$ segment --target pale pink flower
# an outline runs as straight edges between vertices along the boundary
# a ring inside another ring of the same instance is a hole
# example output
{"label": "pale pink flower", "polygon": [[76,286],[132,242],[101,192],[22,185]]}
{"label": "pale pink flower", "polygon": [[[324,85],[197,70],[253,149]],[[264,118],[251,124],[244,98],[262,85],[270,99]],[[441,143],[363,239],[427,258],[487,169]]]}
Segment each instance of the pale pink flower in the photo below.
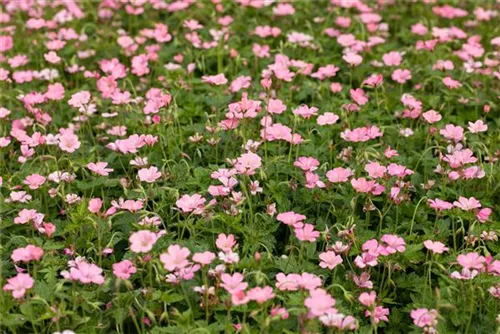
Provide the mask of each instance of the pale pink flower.
{"label": "pale pink flower", "polygon": [[434,110],[429,110],[422,114],[422,116],[428,123],[432,124],[437,122],[441,120],[442,118],[441,114],[440,114]]}
{"label": "pale pink flower", "polygon": [[264,303],[269,300],[274,299],[275,295],[271,286],[266,286],[262,288],[260,287],[256,287],[249,290],[247,294],[247,297],[251,300],[255,301],[260,304]]}
{"label": "pale pink flower", "polygon": [[195,194],[191,196],[189,195],[183,195],[180,199],[176,201],[176,206],[183,212],[187,213],[192,212],[195,214],[200,214],[203,212],[204,206],[203,206],[206,201],[206,199],[202,197],[202,196],[198,194]]}
{"label": "pale pink flower", "polygon": [[319,161],[315,158],[309,157],[299,157],[299,159],[298,160],[294,162],[294,166],[301,168],[304,171],[310,171],[312,172],[316,170],[319,165]]}
{"label": "pale pink flower", "polygon": [[449,210],[453,208],[454,207],[452,203],[438,199],[438,198],[434,199],[428,199],[428,202],[431,208],[435,209],[437,211]]}
{"label": "pale pink flower", "polygon": [[23,297],[28,289],[31,289],[34,285],[34,280],[29,274],[19,273],[17,275],[11,278],[7,279],[7,284],[4,285],[3,288],[4,291],[11,291],[12,295],[15,299],[19,299]]}
{"label": "pale pink flower", "polygon": [[176,244],[168,246],[167,252],[160,255],[160,260],[163,264],[165,269],[169,271],[173,271],[177,269],[183,269],[189,265],[188,257],[190,254],[189,248],[182,247]]}
{"label": "pale pink flower", "polygon": [[202,265],[202,266],[207,265],[209,265],[216,257],[217,256],[213,253],[209,251],[205,251],[207,252],[197,253],[195,253],[192,258],[193,261],[198,263]]}
{"label": "pale pink flower", "polygon": [[276,276],[276,287],[281,291],[297,291],[299,288],[299,284],[301,280],[301,279],[300,275],[296,274],[292,274],[286,275],[283,273],[278,273]]}
{"label": "pale pink flower", "polygon": [[359,55],[355,53],[350,52],[348,53],[347,53],[342,57],[345,62],[352,66],[358,66],[363,60],[363,58]]}
{"label": "pale pink flower", "polygon": [[327,125],[335,124],[339,119],[339,116],[335,114],[330,112],[327,112],[322,115],[318,116],[317,120],[317,124],[322,126]]}
{"label": "pale pink flower", "polygon": [[451,89],[455,89],[461,87],[462,85],[459,81],[455,80],[448,76],[444,78],[443,77],[442,81],[445,86]]}
{"label": "pale pink flower", "polygon": [[39,261],[43,255],[44,253],[43,249],[39,247],[33,245],[29,245],[23,248],[18,248],[13,251],[11,255],[11,258],[13,262],[20,262],[27,263],[31,261]]}
{"label": "pale pink flower", "polygon": [[76,261],[75,266],[71,267],[69,271],[64,271],[60,274],[65,278],[74,281],[79,281],[84,284],[88,284],[92,283],[100,285],[104,283],[104,276],[102,276],[103,270],[95,264],[91,264],[86,261],[82,259]]}
{"label": "pale pink flower", "polygon": [[353,171],[351,169],[347,168],[338,167],[331,170],[326,173],[326,176],[330,182],[335,183],[339,183],[348,181],[348,178],[353,175]]}
{"label": "pale pink flower", "polygon": [[391,77],[393,80],[401,84],[405,84],[404,83],[412,78],[411,71],[406,69],[397,69],[392,73]]}
{"label": "pale pink flower", "polygon": [[456,207],[462,209],[460,210],[468,211],[476,209],[481,207],[481,203],[476,199],[473,197],[467,198],[463,197],[459,197],[458,201],[454,201],[453,204]]}
{"label": "pale pink flower", "polygon": [[64,133],[59,136],[59,148],[64,151],[70,153],[72,153],[76,151],[81,146],[81,142],[79,140],[77,135],[76,135],[72,132],[68,130],[67,129]]}
{"label": "pale pink flower", "polygon": [[304,300],[304,305],[308,308],[310,315],[317,317],[325,314],[329,312],[337,313],[334,307],[337,301],[332,297],[324,290],[319,288],[310,291],[310,296]]}
{"label": "pale pink flower", "polygon": [[123,260],[123,261],[115,263],[112,265],[113,269],[113,274],[117,277],[125,280],[129,279],[132,274],[136,273],[137,269],[134,265],[130,260]]}
{"label": "pale pink flower", "polygon": [[293,114],[296,115],[300,116],[306,119],[308,119],[312,116],[317,114],[318,108],[314,107],[309,107],[306,105],[301,105],[301,106],[293,110]]}
{"label": "pale pink flower", "polygon": [[415,309],[410,312],[410,315],[413,320],[413,321],[416,326],[421,328],[426,327],[433,327],[437,326],[438,320],[438,313],[436,309],[429,310],[425,308],[421,308],[419,309]]}
{"label": "pale pink flower", "polygon": [[129,238],[130,246],[130,250],[135,253],[147,253],[152,249],[158,238],[157,234],[153,232],[146,230],[142,230],[137,232],[132,233]]}
{"label": "pale pink flower", "polygon": [[162,173],[158,171],[158,167],[153,166],[148,168],[143,168],[138,171],[138,176],[140,181],[143,182],[149,183],[153,183],[162,176]]}
{"label": "pale pink flower", "polygon": [[475,252],[470,252],[472,253],[462,254],[457,257],[457,261],[463,268],[468,269],[475,269],[479,270],[483,269],[486,262],[486,259],[482,256]]}
{"label": "pale pink flower", "polygon": [[82,91],[76,93],[72,95],[70,101],[69,99],[68,104],[74,107],[79,108],[89,103],[91,98],[90,92],[86,91]]}
{"label": "pale pink flower", "polygon": [[377,162],[373,162],[365,165],[365,171],[368,172],[369,176],[373,178],[380,178],[384,176],[387,171],[387,169],[386,167],[381,165]]}
{"label": "pale pink flower", "polygon": [[23,183],[29,186],[29,188],[34,190],[39,188],[39,187],[45,183],[46,179],[46,178],[38,174],[32,174],[28,176],[27,176]]}
{"label": "pale pink flower", "polygon": [[314,229],[314,226],[310,224],[304,224],[303,226],[299,228],[295,228],[295,234],[298,239],[302,241],[315,242],[316,240],[320,235],[320,233]]}
{"label": "pale pink flower", "polygon": [[341,256],[337,255],[333,252],[330,251],[326,252],[320,253],[319,258],[321,261],[319,265],[323,268],[333,269],[339,264],[343,262]]}
{"label": "pale pink flower", "polygon": [[217,86],[226,84],[228,81],[224,74],[225,73],[223,73],[212,76],[202,76],[202,80],[200,81],[205,82]]}
{"label": "pale pink flower", "polygon": [[89,212],[95,213],[95,214],[99,213],[99,212],[102,207],[102,200],[99,198],[93,198],[89,201],[88,208]]}
{"label": "pale pink flower", "polygon": [[243,154],[237,159],[235,166],[234,166],[238,173],[246,175],[254,175],[256,169],[261,167],[262,164],[260,156],[252,152],[247,153]]}
{"label": "pale pink flower", "polygon": [[107,168],[108,164],[107,162],[100,162],[94,163],[92,162],[87,164],[87,168],[93,172],[100,175],[104,176],[108,176],[110,172],[114,172],[112,168]]}
{"label": "pale pink flower", "polygon": [[287,108],[285,104],[279,99],[269,99],[267,109],[269,113],[276,114],[280,114],[286,110]]}
{"label": "pale pink flower", "polygon": [[485,222],[488,220],[490,215],[491,215],[492,211],[490,208],[484,208],[480,210],[479,210],[476,216],[479,221],[484,223]]}
{"label": "pale pink flower", "polygon": [[426,248],[436,254],[442,254],[450,249],[447,247],[442,243],[438,241],[427,240],[423,242],[423,243]]}
{"label": "pale pink flower", "polygon": [[221,287],[230,293],[234,293],[236,291],[243,291],[248,287],[248,283],[244,282],[244,276],[241,274],[236,272],[232,275],[225,273],[224,272],[221,276],[221,280],[222,282]]}
{"label": "pale pink flower", "polygon": [[400,252],[405,252],[406,248],[404,239],[396,235],[390,234],[384,234],[381,239],[386,245],[381,252],[382,255],[395,254],[393,253]]}
{"label": "pale pink flower", "polygon": [[440,134],[444,136],[446,138],[453,141],[458,142],[462,140],[463,138],[463,133],[464,129],[462,127],[453,125],[454,124],[447,124],[444,129],[440,129]]}
{"label": "pale pink flower", "polygon": [[476,122],[468,122],[468,128],[471,133],[475,133],[484,132],[488,130],[488,126],[481,120],[477,120]]}
{"label": "pale pink flower", "polygon": [[361,304],[367,307],[369,307],[376,304],[376,298],[377,296],[375,291],[370,291],[370,293],[365,292],[361,293],[358,299]]}
{"label": "pale pink flower", "polygon": [[402,61],[402,54],[396,51],[391,51],[391,52],[384,54],[382,58],[385,65],[388,66],[398,66],[400,65]]}
{"label": "pale pink flower", "polygon": [[216,242],[216,247],[224,252],[231,252],[233,248],[237,246],[237,244],[234,235],[230,234],[226,235],[222,233],[220,234],[219,234],[217,239]]}
{"label": "pale pink flower", "polygon": [[350,91],[350,95],[353,100],[359,105],[361,106],[366,104],[367,102],[368,104],[369,99],[363,89],[359,88],[357,89],[351,89]]}

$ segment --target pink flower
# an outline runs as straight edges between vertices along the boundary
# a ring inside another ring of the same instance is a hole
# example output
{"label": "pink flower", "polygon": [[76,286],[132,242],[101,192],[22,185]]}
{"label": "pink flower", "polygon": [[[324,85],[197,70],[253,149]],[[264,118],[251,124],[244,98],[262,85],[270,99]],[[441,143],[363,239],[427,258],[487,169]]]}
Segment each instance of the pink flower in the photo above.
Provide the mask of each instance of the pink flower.
{"label": "pink flower", "polygon": [[107,162],[100,162],[94,163],[92,162],[87,164],[87,168],[93,172],[102,176],[108,176],[110,172],[114,172],[112,168],[105,168],[109,165],[108,164]]}
{"label": "pink flower", "polygon": [[142,230],[132,234],[129,238],[130,246],[130,250],[135,253],[147,253],[152,249],[158,238],[157,234],[153,232],[146,230]]}
{"label": "pink flower", "polygon": [[335,183],[339,183],[348,181],[348,178],[353,175],[353,173],[351,169],[347,168],[338,167],[331,170],[326,173],[326,176],[330,182]]}
{"label": "pink flower", "polygon": [[335,114],[330,112],[327,112],[322,115],[320,115],[317,119],[317,124],[322,126],[327,125],[335,124],[339,119],[339,116]]}
{"label": "pink flower", "polygon": [[237,159],[235,166],[234,166],[236,170],[237,170],[239,174],[250,175],[254,175],[256,169],[261,167],[261,157],[256,154],[252,152],[247,153],[243,154]]}
{"label": "pink flower", "polygon": [[315,242],[316,240],[320,235],[319,231],[314,230],[314,226],[310,224],[304,224],[304,226],[299,228],[295,228],[295,234],[298,239],[302,241]]}
{"label": "pink flower", "polygon": [[228,81],[224,74],[225,73],[223,73],[212,76],[202,76],[202,80],[200,81],[205,82],[217,86],[226,84]]}
{"label": "pink flower", "polygon": [[383,235],[381,239],[386,245],[384,249],[383,255],[396,253],[397,252],[405,252],[406,248],[405,247],[405,243],[404,239],[396,235],[388,234],[384,235]]}
{"label": "pink flower", "polygon": [[71,153],[75,152],[78,148],[80,148],[81,144],[76,135],[72,132],[68,130],[67,129],[64,133],[59,136],[59,145],[60,149],[66,152]]}
{"label": "pink flower", "polygon": [[104,276],[102,276],[103,270],[99,267],[97,265],[88,263],[85,259],[76,259],[74,266],[71,267],[69,272],[64,270],[61,274],[64,278],[74,281],[78,281],[84,284],[88,284],[92,283],[100,285],[104,283]]}
{"label": "pink flower", "polygon": [[18,248],[13,251],[11,255],[11,258],[13,262],[20,262],[27,263],[31,261],[39,261],[43,255],[44,253],[43,249],[39,247],[33,245],[29,245],[23,248]]}
{"label": "pink flower", "polygon": [[374,310],[373,311],[369,310],[365,310],[365,316],[368,317],[372,317],[375,324],[377,324],[381,321],[383,321],[388,322],[389,320],[387,316],[388,316],[390,312],[388,308],[385,308],[381,306],[376,306]]}
{"label": "pink flower", "polygon": [[325,314],[329,312],[337,313],[333,306],[336,304],[336,300],[332,297],[324,290],[319,288],[310,291],[310,297],[305,299],[304,304],[308,309],[311,315],[317,317]]}
{"label": "pink flower", "polygon": [[162,176],[161,172],[159,172],[157,167],[153,166],[149,168],[143,168],[139,170],[138,175],[140,181],[143,182],[149,183],[153,183]]}
{"label": "pink flower", "polygon": [[454,201],[453,204],[456,207],[461,209],[465,211],[468,211],[476,209],[481,207],[481,203],[478,200],[473,197],[468,198],[468,199],[464,197],[459,197],[459,201]]}
{"label": "pink flower", "polygon": [[392,73],[391,77],[393,80],[401,84],[405,84],[404,83],[412,78],[411,71],[406,69],[397,69]]}
{"label": "pink flower", "polygon": [[358,299],[361,304],[367,307],[369,307],[376,304],[376,298],[377,296],[375,291],[370,291],[370,293],[365,292],[361,293]]}
{"label": "pink flower", "polygon": [[160,255],[160,260],[163,264],[165,269],[169,271],[173,271],[177,269],[182,269],[188,266],[189,262],[187,259],[190,254],[189,248],[182,247],[176,244],[168,246],[167,252]]}
{"label": "pink flower", "polygon": [[298,160],[294,162],[294,166],[301,168],[304,172],[308,171],[312,172],[316,170],[319,165],[319,161],[317,159],[310,157],[299,157],[299,159]]}
{"label": "pink flower", "polygon": [[86,91],[82,91],[76,93],[71,96],[71,98],[68,102],[69,105],[75,107],[75,108],[79,108],[89,103],[91,98],[90,92]]}
{"label": "pink flower", "polygon": [[237,244],[234,235],[230,234],[226,236],[226,235],[222,233],[220,234],[219,234],[217,239],[216,242],[216,247],[226,253],[231,252],[233,248],[237,246]]}
{"label": "pink flower", "polygon": [[297,291],[299,288],[299,284],[301,280],[301,279],[300,275],[296,274],[292,274],[286,275],[283,273],[278,273],[276,276],[276,287],[281,291]]}
{"label": "pink flower", "polygon": [[444,78],[443,77],[442,81],[445,86],[451,89],[454,89],[462,86],[462,85],[459,81],[455,80],[448,76]]}
{"label": "pink flower", "polygon": [[468,122],[468,128],[471,133],[475,133],[484,132],[488,130],[488,126],[481,120],[477,120],[476,122],[472,123],[473,122]]}
{"label": "pink flower", "polygon": [[44,215],[40,213],[33,209],[22,209],[16,218],[14,218],[14,224],[25,224],[32,221],[35,225],[40,225],[44,219]]}
{"label": "pink flower", "polygon": [[113,269],[113,274],[117,277],[125,280],[129,279],[132,274],[136,273],[137,269],[134,265],[130,260],[123,260],[123,261],[115,263],[112,265]]}
{"label": "pink flower", "polygon": [[203,206],[206,201],[206,199],[202,197],[202,196],[198,194],[195,194],[191,196],[189,195],[183,195],[180,199],[176,201],[176,205],[181,211],[186,213],[191,212],[195,214],[200,214],[203,212],[204,206]]}
{"label": "pink flower", "polygon": [[366,178],[360,178],[356,179],[354,178],[352,179],[351,180],[351,184],[354,189],[358,192],[363,193],[370,193],[374,195],[379,195],[386,189],[373,180],[367,181]]}
{"label": "pink flower", "polygon": [[292,212],[294,211],[288,211],[290,212],[286,212],[278,214],[276,218],[279,221],[287,225],[292,226],[302,226],[302,221],[307,218],[306,217],[306,216],[299,214]]}
{"label": "pink flower", "polygon": [[[242,305],[247,304],[250,300],[247,296],[245,292],[242,290],[236,290],[231,293],[231,303],[234,305]],[[241,328],[241,325],[235,325],[236,328]]]}
{"label": "pink flower", "polygon": [[370,274],[367,272],[362,272],[360,276],[359,277],[355,275],[353,276],[353,280],[356,285],[360,288],[373,289],[373,283],[374,282],[370,281]]}
{"label": "pink flower", "polygon": [[306,105],[301,105],[301,106],[293,110],[293,114],[296,115],[303,117],[304,119],[308,119],[312,116],[317,114],[318,108],[314,107],[309,107]]}
{"label": "pink flower", "polygon": [[89,201],[88,208],[89,212],[95,213],[95,214],[99,213],[99,212],[102,207],[102,200],[99,198],[94,198]]}
{"label": "pink flower", "polygon": [[342,57],[344,61],[346,61],[349,65],[354,66],[358,66],[363,60],[363,58],[359,55],[355,53],[350,52],[348,53],[347,53]]}
{"label": "pink flower", "polygon": [[38,174],[32,174],[28,176],[27,176],[25,180],[24,179],[24,184],[28,185],[30,189],[34,189],[33,190],[37,189],[46,182],[46,178]]}
{"label": "pink flower", "polygon": [[200,253],[195,253],[192,258],[193,261],[198,263],[202,265],[209,265],[216,257],[217,256],[213,253],[208,251]]}
{"label": "pink flower", "polygon": [[341,138],[347,141],[352,142],[365,142],[371,139],[374,139],[382,136],[383,134],[377,126],[365,126],[367,127],[357,128],[353,130],[347,129],[340,134]]}
{"label": "pink flower", "polygon": [[236,272],[232,275],[225,273],[224,272],[221,276],[221,280],[222,282],[221,287],[231,294],[237,291],[243,291],[248,287],[248,283],[244,282],[244,276],[241,274]]}
{"label": "pink flower", "polygon": [[437,325],[438,321],[438,313],[436,309],[429,310],[425,308],[421,308],[419,309],[415,309],[411,311],[410,315],[414,322],[416,326],[421,328],[429,326],[430,327],[434,327]]}
{"label": "pink flower", "polygon": [[447,247],[442,243],[438,241],[427,240],[423,242],[423,243],[426,248],[436,254],[442,254],[450,249]]}
{"label": "pink flower", "polygon": [[268,286],[266,286],[262,288],[260,287],[256,287],[249,290],[247,294],[247,297],[251,300],[255,301],[260,304],[272,299],[275,297],[272,287]]}
{"label": "pink flower", "polygon": [[320,253],[319,257],[321,261],[319,265],[323,268],[327,268],[332,270],[339,264],[343,262],[341,256],[337,255],[333,252],[329,251],[327,252]]}
{"label": "pink flower", "polygon": [[268,112],[274,114],[280,114],[285,111],[287,107],[286,106],[280,99],[269,99],[268,105],[267,108]]}
{"label": "pink flower", "polygon": [[366,104],[369,100],[364,91],[360,88],[356,89],[351,89],[350,91],[350,95],[353,100],[359,105],[361,106]]}
{"label": "pink flower", "polygon": [[465,269],[479,269],[477,270],[483,269],[486,262],[486,259],[482,256],[481,256],[477,253],[473,252],[465,254],[462,254],[457,257],[457,262]]}
{"label": "pink flower", "polygon": [[437,122],[441,120],[442,118],[441,114],[440,114],[434,110],[429,110],[422,114],[422,116],[428,123],[432,124]]}
{"label": "pink flower", "polygon": [[437,198],[435,199],[428,199],[428,202],[431,208],[435,209],[437,211],[449,210],[453,208],[453,204],[449,202],[441,200]]}
{"label": "pink flower", "polygon": [[4,291],[11,291],[12,295],[15,299],[19,299],[23,297],[28,289],[31,289],[34,285],[34,279],[28,274],[20,273],[13,277],[7,280],[7,284],[4,285],[3,288]]}
{"label": "pink flower", "polygon": [[381,165],[377,162],[373,162],[365,165],[365,171],[367,171],[370,177],[375,178],[380,178],[384,176],[387,171],[387,169],[386,167]]}
{"label": "pink flower", "polygon": [[401,53],[395,51],[391,51],[391,52],[384,54],[382,58],[385,65],[388,66],[400,66],[400,65],[402,61],[402,57]]}
{"label": "pink flower", "polygon": [[488,220],[490,215],[491,215],[492,211],[490,208],[484,208],[480,210],[479,210],[476,216],[479,221],[484,223],[485,222]]}
{"label": "pink flower", "polygon": [[273,308],[272,307],[270,314],[271,317],[279,317],[284,320],[287,319],[288,319],[289,315],[288,309],[277,306]]}
{"label": "pink flower", "polygon": [[471,280],[476,277],[479,273],[477,270],[470,270],[466,268],[463,268],[460,273],[457,271],[452,272],[450,275],[450,277],[454,279],[465,280]]}
{"label": "pink flower", "polygon": [[452,124],[447,124],[444,129],[441,129],[440,132],[441,135],[450,140],[457,142],[461,141],[463,138],[463,128],[459,126],[455,126]]}

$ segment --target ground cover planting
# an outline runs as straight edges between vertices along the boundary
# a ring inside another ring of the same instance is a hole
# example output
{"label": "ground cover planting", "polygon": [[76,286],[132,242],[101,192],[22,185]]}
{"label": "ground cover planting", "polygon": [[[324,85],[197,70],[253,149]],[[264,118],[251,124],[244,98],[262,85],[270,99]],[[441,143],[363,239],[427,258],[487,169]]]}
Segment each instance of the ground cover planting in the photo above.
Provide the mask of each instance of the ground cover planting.
{"label": "ground cover planting", "polygon": [[401,1],[151,0],[54,1],[4,0],[0,3],[0,324],[1,333],[403,333],[497,333],[500,329],[500,257],[499,253],[500,153],[500,32],[499,1]]}

